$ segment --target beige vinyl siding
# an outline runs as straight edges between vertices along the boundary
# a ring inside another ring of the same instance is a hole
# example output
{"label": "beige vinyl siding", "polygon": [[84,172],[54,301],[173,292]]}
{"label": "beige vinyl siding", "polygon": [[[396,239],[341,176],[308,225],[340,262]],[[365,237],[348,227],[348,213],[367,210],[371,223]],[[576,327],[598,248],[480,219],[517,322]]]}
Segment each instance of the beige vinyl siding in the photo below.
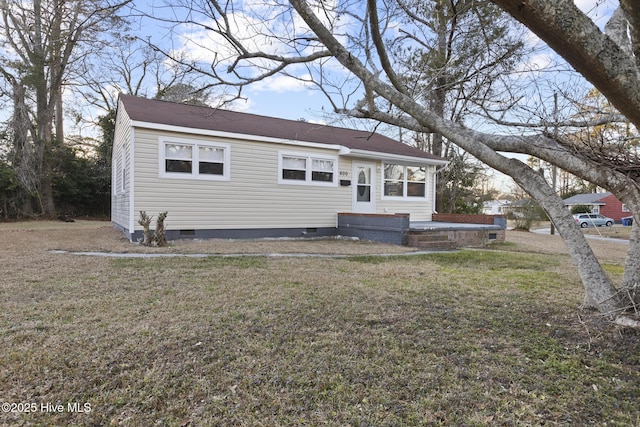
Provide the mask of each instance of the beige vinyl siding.
{"label": "beige vinyl siding", "polygon": [[432,210],[430,201],[419,202],[407,201],[397,201],[381,200],[377,206],[376,213],[381,214],[404,213],[410,213],[410,221],[431,221],[432,217]]}
{"label": "beige vinyl siding", "polygon": [[[168,211],[166,225],[168,229],[237,229],[335,227],[336,223],[336,212],[351,210],[351,187],[278,184],[278,157],[280,151],[337,156],[337,152],[312,148],[287,146],[282,144],[254,142],[224,138],[217,138],[135,128],[135,212],[142,210],[155,217],[162,211]],[[200,141],[230,144],[230,181],[216,181],[159,177],[159,137],[171,137]]]}
{"label": "beige vinyl siding", "polygon": [[130,183],[131,155],[130,145],[132,128],[131,127],[131,120],[122,106],[119,107],[116,119],[116,131],[112,152],[112,199],[111,214],[112,222],[130,231],[131,221],[131,188]]}

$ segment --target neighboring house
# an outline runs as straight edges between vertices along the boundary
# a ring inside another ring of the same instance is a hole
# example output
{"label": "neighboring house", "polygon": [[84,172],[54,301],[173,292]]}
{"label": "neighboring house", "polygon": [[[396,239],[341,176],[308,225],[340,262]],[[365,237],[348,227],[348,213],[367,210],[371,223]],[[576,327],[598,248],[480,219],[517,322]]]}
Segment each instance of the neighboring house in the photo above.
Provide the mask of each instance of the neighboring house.
{"label": "neighboring house", "polygon": [[585,205],[589,207],[592,213],[597,213],[621,222],[622,218],[631,216],[630,212],[623,203],[619,200],[610,192],[606,192],[604,193],[593,193],[579,194],[571,197],[564,200],[565,205],[570,208],[576,205]]}
{"label": "neighboring house", "polygon": [[224,110],[121,95],[118,104],[112,162],[112,223],[132,240],[142,237],[142,227],[138,224],[139,210],[155,217],[161,212],[168,211],[166,225],[168,238],[197,237],[245,238],[337,234],[337,213],[368,213],[373,214],[408,213],[411,221],[430,221],[435,205],[435,174],[437,167],[447,164],[445,160],[376,133],[280,119]]}
{"label": "neighboring house", "polygon": [[506,214],[507,210],[511,206],[511,202],[508,200],[491,200],[483,202],[483,214],[490,215],[499,215]]}

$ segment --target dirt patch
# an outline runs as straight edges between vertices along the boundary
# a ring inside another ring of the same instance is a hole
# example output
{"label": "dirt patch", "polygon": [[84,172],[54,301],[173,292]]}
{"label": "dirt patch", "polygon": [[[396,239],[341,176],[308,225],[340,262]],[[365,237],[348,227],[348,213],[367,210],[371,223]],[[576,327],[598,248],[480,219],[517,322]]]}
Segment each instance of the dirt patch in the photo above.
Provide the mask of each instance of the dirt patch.
{"label": "dirt patch", "polygon": [[[506,236],[506,243],[512,245],[513,250],[524,252],[529,252],[545,254],[550,254],[567,255],[568,253],[565,243],[560,236],[519,231],[507,231]],[[623,264],[626,257],[628,245],[620,242],[607,241],[592,239],[587,239],[589,244],[598,258],[601,262],[617,264]]]}
{"label": "dirt patch", "polygon": [[42,222],[6,223],[0,224],[0,238],[6,243],[1,250],[8,253],[17,252],[22,253],[25,249],[32,250],[36,248],[46,250],[117,252],[130,253],[197,253],[220,254],[236,253],[242,254],[285,253],[309,253],[355,255],[361,254],[398,253],[415,251],[415,249],[401,246],[345,239],[256,239],[238,240],[216,239],[182,239],[170,242],[169,246],[161,248],[150,248],[131,242],[120,232],[112,227],[109,223],[92,221],[78,221],[70,223],[42,221]]}
{"label": "dirt patch", "polygon": [[[3,243],[0,249],[4,259],[54,250],[70,251],[140,253],[231,254],[310,253],[340,255],[359,255],[394,254],[414,252],[415,248],[373,242],[344,239],[256,239],[238,240],[216,239],[183,239],[170,242],[169,247],[159,248],[150,248],[131,242],[108,222],[80,220],[72,223],[53,221],[41,221],[6,223],[0,223],[0,238]],[[565,244],[559,236],[548,235],[516,231],[506,231],[506,247],[510,250],[526,252],[566,255],[567,251]],[[623,263],[626,256],[627,245],[615,242],[589,240],[589,243],[601,261],[611,263]],[[496,248],[504,248],[500,244]]]}

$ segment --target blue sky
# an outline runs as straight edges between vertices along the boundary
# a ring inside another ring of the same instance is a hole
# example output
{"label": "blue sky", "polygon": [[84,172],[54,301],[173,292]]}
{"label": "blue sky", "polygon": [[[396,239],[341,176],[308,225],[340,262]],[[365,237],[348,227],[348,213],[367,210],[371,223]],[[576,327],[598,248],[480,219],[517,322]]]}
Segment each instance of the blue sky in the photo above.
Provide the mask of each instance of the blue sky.
{"label": "blue sky", "polygon": [[[322,115],[333,111],[330,104],[322,93],[309,85],[284,75],[276,75],[247,86],[241,91],[245,101],[240,100],[233,105],[233,109],[258,114],[296,120],[303,118],[308,121],[315,122],[322,121]],[[224,47],[224,40],[210,31],[205,31],[194,25],[184,25],[177,27],[169,23],[155,22],[149,19],[143,19],[143,26],[139,34],[143,40],[150,36],[152,42],[174,50],[186,52],[195,59],[201,59],[206,63],[214,54],[225,59],[222,64],[230,64],[236,55]],[[251,49],[268,51],[276,53],[281,47],[264,37],[254,35],[260,31],[269,32],[287,31],[292,21],[287,19],[260,20],[253,16],[245,16],[241,13],[236,13],[232,21],[236,23],[237,37],[243,39]],[[162,17],[186,16],[185,8],[173,10],[165,6],[142,6],[143,3],[151,0],[138,0],[135,4],[146,12]],[[244,5],[253,3],[252,7],[260,13],[268,14],[269,9],[262,0],[245,0]],[[309,75],[306,66],[301,64],[287,67],[287,72],[303,77]],[[298,28],[304,25],[300,17],[293,17],[293,24]],[[344,77],[346,73],[334,67],[331,71]],[[215,27],[213,22],[199,21]],[[191,19],[203,19],[192,14]],[[177,29],[180,34],[174,34]],[[170,34],[170,27],[174,32]]]}
{"label": "blue sky", "polygon": [[[243,90],[243,96],[247,98],[247,102],[239,101],[234,105],[234,109],[252,113],[295,120],[303,118],[311,122],[326,122],[322,117],[323,112],[330,113],[333,108],[322,93],[286,76],[278,75],[249,86]],[[175,47],[179,47],[206,58],[207,53],[196,45],[216,46],[220,41],[195,28],[183,27],[184,31],[189,33],[183,38],[173,38],[170,42]],[[602,30],[611,13],[618,4],[618,0],[574,0],[577,6],[589,15]],[[247,40],[259,44],[260,38],[252,39],[249,29],[253,27],[263,30],[271,30],[278,27],[278,23],[268,21],[260,22],[247,17],[239,17],[238,22],[238,33]],[[532,64],[537,64],[537,68],[543,68],[551,62],[555,54],[547,49],[541,49],[536,56],[529,59],[529,70]],[[154,39],[168,41],[166,30],[159,24],[151,27],[147,26],[144,31],[149,31],[154,34]],[[495,180],[502,191],[508,191],[512,181],[499,178]],[[530,32],[526,41],[532,45],[542,45],[539,39]],[[260,0],[245,0],[245,4],[252,3],[257,8],[264,6],[264,2]],[[293,68],[289,72],[304,74],[308,71],[303,67]],[[157,13],[169,13],[170,9],[155,9]],[[294,22],[297,27],[304,26],[302,22]],[[280,22],[281,27],[290,23]],[[339,76],[340,70],[333,70]],[[563,76],[557,76],[558,80]]]}
{"label": "blue sky", "polygon": [[[235,108],[243,111],[295,120],[303,118],[309,121],[320,121],[323,109],[327,112],[331,112],[331,106],[322,93],[285,76],[278,75],[247,87],[242,92],[248,101],[236,103]],[[196,45],[220,46],[222,41],[198,29],[185,26],[182,30],[190,33],[183,38],[173,36],[170,41],[172,46],[183,49],[205,58],[212,55]],[[613,9],[619,3],[614,0],[575,0],[576,4],[591,17],[602,29]],[[259,46],[261,38],[257,37],[252,38],[250,29],[271,31],[278,28],[277,20],[266,23],[247,17],[239,17],[238,22],[238,33],[243,37]],[[151,35],[154,41],[169,42],[166,25],[155,23],[147,20],[141,32],[142,37]],[[537,56],[531,59],[543,68],[549,62],[554,53],[542,50]],[[154,13],[162,15],[173,13],[171,9],[162,6],[153,8]],[[287,68],[293,73],[307,74],[307,70],[303,66]],[[258,9],[265,4],[259,0],[246,0],[245,5],[253,2],[253,6]],[[527,40],[531,44],[540,44],[539,40],[531,33]],[[135,3],[140,7],[146,8],[142,4],[144,0]],[[221,56],[225,55],[222,49],[216,48]],[[293,23],[299,27],[305,25],[300,22]],[[289,22],[280,22],[281,28]],[[278,49],[275,45],[274,51]]]}
{"label": "blue sky", "polygon": [[[331,111],[331,108],[323,94],[318,91],[292,84],[291,85],[281,84],[271,84],[267,81],[265,85],[256,86],[247,88],[246,93],[248,102],[238,101],[235,107],[247,112],[263,115],[295,120],[303,118],[308,121],[313,122],[320,120],[319,114],[321,114],[323,106],[327,111]],[[282,81],[277,82],[275,81],[271,83],[286,83]]]}

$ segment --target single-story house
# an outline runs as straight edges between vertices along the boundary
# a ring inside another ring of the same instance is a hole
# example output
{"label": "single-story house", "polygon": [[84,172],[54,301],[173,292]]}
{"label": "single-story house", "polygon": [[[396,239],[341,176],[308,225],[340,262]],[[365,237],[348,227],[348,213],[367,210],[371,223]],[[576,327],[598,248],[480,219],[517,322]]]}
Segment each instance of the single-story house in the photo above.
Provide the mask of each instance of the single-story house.
{"label": "single-story house", "polygon": [[631,216],[631,213],[621,201],[610,192],[606,192],[602,193],[588,193],[575,195],[564,200],[565,205],[570,208],[576,205],[584,205],[589,206],[591,213],[597,213],[621,222],[623,217],[627,217]]}
{"label": "single-story house", "polygon": [[506,213],[508,209],[511,205],[511,200],[491,200],[483,202],[482,213],[488,215],[501,215]]}
{"label": "single-story house", "polygon": [[376,133],[191,105],[142,98],[122,94],[118,103],[112,159],[112,223],[132,240],[142,237],[142,227],[138,224],[139,210],[155,217],[164,210],[169,212],[165,223],[167,237],[231,238],[282,237],[310,235],[323,236],[337,234],[338,213],[360,213],[381,216],[399,213],[408,214],[411,221],[431,221],[435,203],[435,174],[438,167],[447,164],[444,159]]}

